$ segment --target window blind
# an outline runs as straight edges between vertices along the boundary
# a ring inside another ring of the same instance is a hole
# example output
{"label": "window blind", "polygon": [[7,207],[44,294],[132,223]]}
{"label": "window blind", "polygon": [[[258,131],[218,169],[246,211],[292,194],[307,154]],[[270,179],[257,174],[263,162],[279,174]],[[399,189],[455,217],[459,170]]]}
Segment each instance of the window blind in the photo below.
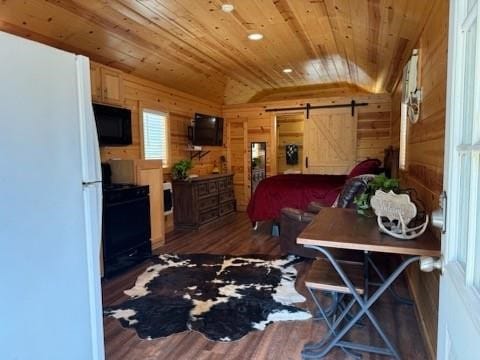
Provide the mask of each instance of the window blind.
{"label": "window blind", "polygon": [[163,160],[163,166],[166,166],[168,161],[167,156],[167,115],[164,113],[148,110],[143,110],[143,118],[144,156],[146,160]]}
{"label": "window blind", "polygon": [[399,165],[399,169],[406,170],[406,160],[407,138],[407,104],[409,93],[409,76],[410,66],[411,60],[405,66],[403,70],[402,87],[402,100],[401,105],[400,128]]}
{"label": "window blind", "polygon": [[399,165],[400,169],[405,170],[406,170],[406,160],[407,138],[407,105],[404,103],[402,103],[401,106],[400,130],[400,136]]}

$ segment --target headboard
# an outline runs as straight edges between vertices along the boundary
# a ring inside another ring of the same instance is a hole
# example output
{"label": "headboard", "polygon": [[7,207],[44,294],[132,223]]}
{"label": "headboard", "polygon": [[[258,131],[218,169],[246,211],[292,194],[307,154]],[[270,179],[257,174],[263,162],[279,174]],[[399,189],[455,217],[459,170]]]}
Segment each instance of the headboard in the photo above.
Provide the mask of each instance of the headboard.
{"label": "headboard", "polygon": [[384,150],[384,163],[385,173],[388,177],[393,178],[398,178],[399,176],[399,149],[392,146],[390,146]]}

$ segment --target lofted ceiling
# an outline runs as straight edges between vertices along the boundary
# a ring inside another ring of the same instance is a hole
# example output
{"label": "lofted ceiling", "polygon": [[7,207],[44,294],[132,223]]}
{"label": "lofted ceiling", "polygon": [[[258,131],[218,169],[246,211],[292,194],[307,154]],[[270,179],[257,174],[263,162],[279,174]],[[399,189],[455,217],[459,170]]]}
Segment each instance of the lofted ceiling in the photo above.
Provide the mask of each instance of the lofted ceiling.
{"label": "lofted ceiling", "polygon": [[[375,93],[390,92],[395,82],[402,60],[407,57],[418,38],[435,0],[173,0],[0,0],[0,29],[70,51],[87,55],[94,60],[188,93],[220,103],[241,103],[264,98],[283,98],[300,93],[320,93],[325,89],[342,91],[346,88]],[[247,34],[260,31],[265,39],[255,42],[247,39]],[[221,4],[233,3],[236,9],[231,13],[221,12]],[[292,68],[293,72],[289,74],[282,73],[282,68]]]}

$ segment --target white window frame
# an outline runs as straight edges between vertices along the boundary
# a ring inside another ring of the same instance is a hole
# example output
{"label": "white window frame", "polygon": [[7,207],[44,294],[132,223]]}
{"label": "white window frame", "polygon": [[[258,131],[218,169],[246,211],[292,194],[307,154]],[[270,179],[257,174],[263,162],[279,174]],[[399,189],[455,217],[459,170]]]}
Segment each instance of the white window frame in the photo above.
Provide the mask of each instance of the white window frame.
{"label": "white window frame", "polygon": [[167,169],[170,165],[171,157],[170,151],[171,149],[170,132],[170,116],[169,112],[164,110],[153,107],[145,106],[141,106],[139,110],[140,128],[141,147],[141,151],[142,159],[149,160],[145,158],[145,150],[144,117],[144,112],[165,116],[166,120],[165,127],[166,155],[166,159],[154,159],[157,160],[162,160],[162,167]]}
{"label": "white window frame", "polygon": [[405,65],[403,69],[403,73],[401,83],[401,93],[400,116],[400,132],[399,155],[399,166],[400,170],[407,170],[407,155],[408,131],[407,108],[408,110],[407,102],[408,84],[410,63],[410,59]]}
{"label": "white window frame", "polygon": [[408,134],[409,128],[408,130],[407,109],[407,104],[402,101],[401,103],[400,122],[400,132],[399,155],[399,166],[400,170],[407,171],[407,154]]}

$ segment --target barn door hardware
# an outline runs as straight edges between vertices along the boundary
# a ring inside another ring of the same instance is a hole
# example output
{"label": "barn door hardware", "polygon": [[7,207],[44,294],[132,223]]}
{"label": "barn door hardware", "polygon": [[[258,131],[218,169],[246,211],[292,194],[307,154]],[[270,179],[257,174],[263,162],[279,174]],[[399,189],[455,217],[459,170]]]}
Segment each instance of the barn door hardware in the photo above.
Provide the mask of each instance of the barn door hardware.
{"label": "barn door hardware", "polygon": [[302,110],[306,111],[306,118],[309,119],[311,109],[312,110],[318,109],[335,108],[351,108],[352,118],[355,114],[355,108],[362,106],[368,106],[368,103],[358,103],[353,99],[350,103],[344,104],[338,104],[324,105],[312,106],[310,103],[306,103],[305,106],[294,107],[286,108],[282,108],[266,109],[265,112],[276,112],[295,111]]}

